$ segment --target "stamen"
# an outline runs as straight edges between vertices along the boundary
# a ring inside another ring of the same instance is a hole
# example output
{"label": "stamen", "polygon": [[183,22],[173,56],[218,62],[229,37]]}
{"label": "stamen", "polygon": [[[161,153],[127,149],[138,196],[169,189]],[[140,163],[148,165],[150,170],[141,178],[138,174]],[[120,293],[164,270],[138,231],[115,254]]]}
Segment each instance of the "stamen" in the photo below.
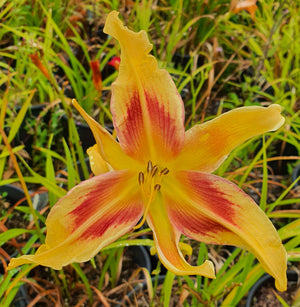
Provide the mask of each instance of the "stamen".
{"label": "stamen", "polygon": [[149,174],[152,170],[152,163],[149,159],[147,166],[147,171]]}
{"label": "stamen", "polygon": [[[169,173],[169,169],[165,167],[160,172],[158,165],[153,165],[152,160],[148,160],[146,172],[139,172],[138,176],[138,180],[139,184],[141,187],[141,192],[144,204],[146,204],[144,212],[143,217],[139,223],[133,229],[137,229],[141,227],[144,223],[148,214],[148,212],[152,202],[153,202],[157,192],[161,190],[162,175],[165,175]],[[158,172],[158,176],[156,176],[157,174]]]}
{"label": "stamen", "polygon": [[161,176],[162,175],[165,175],[169,173],[169,169],[168,168],[164,168],[164,169],[160,171]]}
{"label": "stamen", "polygon": [[152,177],[154,177],[157,172],[158,168],[156,164],[152,169],[151,174]]}
{"label": "stamen", "polygon": [[154,187],[155,192],[156,191],[159,191],[161,189],[161,185],[160,184],[156,184]]}
{"label": "stamen", "polygon": [[142,172],[140,172],[138,178],[138,180],[140,185],[144,183],[144,173]]}

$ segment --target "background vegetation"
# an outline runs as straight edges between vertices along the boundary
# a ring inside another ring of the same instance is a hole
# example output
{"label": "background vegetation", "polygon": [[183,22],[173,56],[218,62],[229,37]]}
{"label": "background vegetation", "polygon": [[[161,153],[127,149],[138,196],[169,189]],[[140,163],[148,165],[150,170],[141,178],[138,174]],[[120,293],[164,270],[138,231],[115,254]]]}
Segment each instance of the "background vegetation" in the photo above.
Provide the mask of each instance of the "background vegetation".
{"label": "background vegetation", "polygon": [[[119,56],[119,48],[113,40],[102,32],[107,13],[117,9],[128,27],[136,31],[146,30],[153,45],[153,52],[161,66],[170,72],[184,101],[186,109],[186,128],[213,118],[221,113],[240,106],[280,104],[287,121],[277,132],[258,137],[238,147],[215,173],[236,183],[252,197],[270,217],[278,230],[288,252],[290,269],[299,270],[300,214],[299,173],[292,179],[293,168],[299,163],[300,95],[300,1],[265,0],[256,2],[257,8],[237,11],[237,1],[223,0],[113,1],[80,0],[14,0],[0,0],[0,185],[13,184],[23,189],[26,203],[18,202],[11,207],[7,204],[6,193],[0,193],[0,257],[2,264],[0,272],[0,287],[1,307],[16,303],[21,288],[25,288],[30,296],[30,306],[113,306],[114,302],[125,303],[124,293],[134,287],[139,279],[146,278],[148,291],[146,295],[153,306],[182,304],[186,306],[242,306],[250,288],[264,272],[251,254],[241,250],[201,244],[184,240],[192,244],[195,256],[190,261],[201,264],[204,259],[210,259],[215,263],[218,279],[212,280],[201,277],[178,277],[164,270],[158,261],[154,268],[156,273],[166,273],[162,282],[158,274],[151,280],[149,271],[137,269],[124,276],[124,246],[137,244],[152,246],[152,240],[148,229],[130,234],[102,252],[93,260],[84,264],[74,264],[59,271],[26,265],[7,272],[7,264],[11,256],[33,252],[44,239],[46,214],[60,197],[81,180],[90,176],[85,160],[86,146],[77,129],[78,121],[76,112],[70,105],[71,98],[76,98],[93,117],[111,130],[110,97],[110,86],[118,71],[108,63],[115,56]],[[103,82],[95,82],[95,73],[91,68],[91,61],[98,61]],[[141,306],[147,302],[133,301]],[[11,223],[18,217],[21,223]],[[40,196],[46,194],[47,202]]]}

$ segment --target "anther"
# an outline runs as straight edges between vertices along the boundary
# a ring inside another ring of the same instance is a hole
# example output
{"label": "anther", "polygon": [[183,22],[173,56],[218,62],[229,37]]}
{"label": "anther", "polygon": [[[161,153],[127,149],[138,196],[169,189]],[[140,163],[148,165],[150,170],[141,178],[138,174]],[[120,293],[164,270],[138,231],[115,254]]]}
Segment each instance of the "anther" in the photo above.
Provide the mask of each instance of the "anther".
{"label": "anther", "polygon": [[160,173],[161,175],[165,175],[169,173],[169,169],[167,168],[165,168],[161,170]]}
{"label": "anther", "polygon": [[161,185],[160,184],[156,184],[154,187],[155,192],[156,191],[159,191],[161,187]]}
{"label": "anther", "polygon": [[157,172],[158,168],[156,164],[152,169],[151,174],[152,177],[154,177]]}
{"label": "anther", "polygon": [[147,166],[147,172],[150,173],[152,169],[152,163],[149,159]]}
{"label": "anther", "polygon": [[144,173],[142,172],[140,172],[138,176],[138,180],[140,185],[144,183]]}

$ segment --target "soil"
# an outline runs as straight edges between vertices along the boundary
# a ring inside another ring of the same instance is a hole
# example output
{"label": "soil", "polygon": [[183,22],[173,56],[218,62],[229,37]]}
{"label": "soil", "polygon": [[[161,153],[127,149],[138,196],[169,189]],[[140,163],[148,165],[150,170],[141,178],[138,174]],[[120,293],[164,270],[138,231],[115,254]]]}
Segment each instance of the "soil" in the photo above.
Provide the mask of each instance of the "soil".
{"label": "soil", "polygon": [[283,298],[283,299],[287,304],[288,306],[292,306],[293,301],[297,290],[298,290],[298,287],[297,282],[289,282],[287,291],[283,292],[282,292],[275,290],[274,286],[274,282],[270,281],[264,285],[264,286],[259,289],[255,297],[253,298],[252,307],[282,307],[282,305],[278,299],[277,300],[276,295],[278,295]]}

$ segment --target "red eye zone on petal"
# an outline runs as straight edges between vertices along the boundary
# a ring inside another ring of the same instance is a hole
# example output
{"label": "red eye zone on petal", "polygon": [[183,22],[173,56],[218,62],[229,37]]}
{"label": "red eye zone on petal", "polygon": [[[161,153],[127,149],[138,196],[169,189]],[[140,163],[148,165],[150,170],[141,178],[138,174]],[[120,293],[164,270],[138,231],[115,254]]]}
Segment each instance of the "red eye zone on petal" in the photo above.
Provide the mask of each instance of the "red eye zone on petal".
{"label": "red eye zone on petal", "polygon": [[137,91],[136,91],[131,94],[130,100],[127,105],[126,111],[123,116],[123,118],[119,118],[114,124],[119,138],[120,139],[120,143],[126,153],[138,159],[141,159],[140,152],[140,148],[146,148],[145,136],[145,132],[146,128],[143,119],[142,107],[141,107],[139,95]]}
{"label": "red eye zone on petal", "polygon": [[161,100],[166,99],[165,97],[159,97],[148,90],[147,93],[145,90],[145,95],[149,117],[155,130],[152,135],[156,138],[156,141],[161,147],[164,146],[164,152],[168,153],[171,156],[176,155],[180,152],[182,139],[176,137],[176,132],[177,134],[181,127],[178,126],[178,122],[174,121],[169,111],[164,104],[160,103]]}
{"label": "red eye zone on petal", "polygon": [[81,202],[81,204],[68,214],[73,217],[74,229],[79,227],[85,223],[89,219],[101,209],[102,204],[105,205],[107,199],[113,195],[112,187],[113,181],[117,182],[117,178],[110,178],[110,179],[102,182],[98,190],[94,189],[88,191],[87,189],[86,194],[79,197],[76,201]]}
{"label": "red eye zone on petal", "polygon": [[104,233],[112,228],[119,227],[131,221],[133,216],[137,216],[141,214],[141,208],[140,203],[133,204],[131,200],[130,202],[125,202],[121,204],[122,208],[121,210],[114,210],[102,216],[99,216],[99,220],[98,220],[93,224],[86,229],[79,238],[83,240],[96,238],[101,237]]}
{"label": "red eye zone on petal", "polygon": [[170,217],[177,229],[183,233],[188,236],[190,232],[194,233],[198,233],[200,235],[211,236],[212,239],[211,244],[215,243],[213,240],[217,233],[226,231],[228,230],[218,223],[208,218],[201,215],[196,211],[191,211],[187,214],[186,212],[182,212],[182,205],[171,200],[173,209],[170,213],[169,211]]}
{"label": "red eye zone on petal", "polygon": [[[222,188],[216,189],[212,181],[204,174],[198,173],[197,176],[192,176],[193,173],[190,173],[187,178],[190,185],[193,189],[190,192],[192,196],[190,197],[193,198],[194,197],[196,201],[206,205],[212,213],[215,213],[215,215],[219,216],[231,223],[235,225],[235,211],[233,206],[238,206],[238,204],[234,204],[227,199],[225,191],[222,191]],[[193,195],[193,191],[200,191],[200,192]],[[213,203],[211,200],[213,194]],[[245,197],[249,197],[246,194]]]}

